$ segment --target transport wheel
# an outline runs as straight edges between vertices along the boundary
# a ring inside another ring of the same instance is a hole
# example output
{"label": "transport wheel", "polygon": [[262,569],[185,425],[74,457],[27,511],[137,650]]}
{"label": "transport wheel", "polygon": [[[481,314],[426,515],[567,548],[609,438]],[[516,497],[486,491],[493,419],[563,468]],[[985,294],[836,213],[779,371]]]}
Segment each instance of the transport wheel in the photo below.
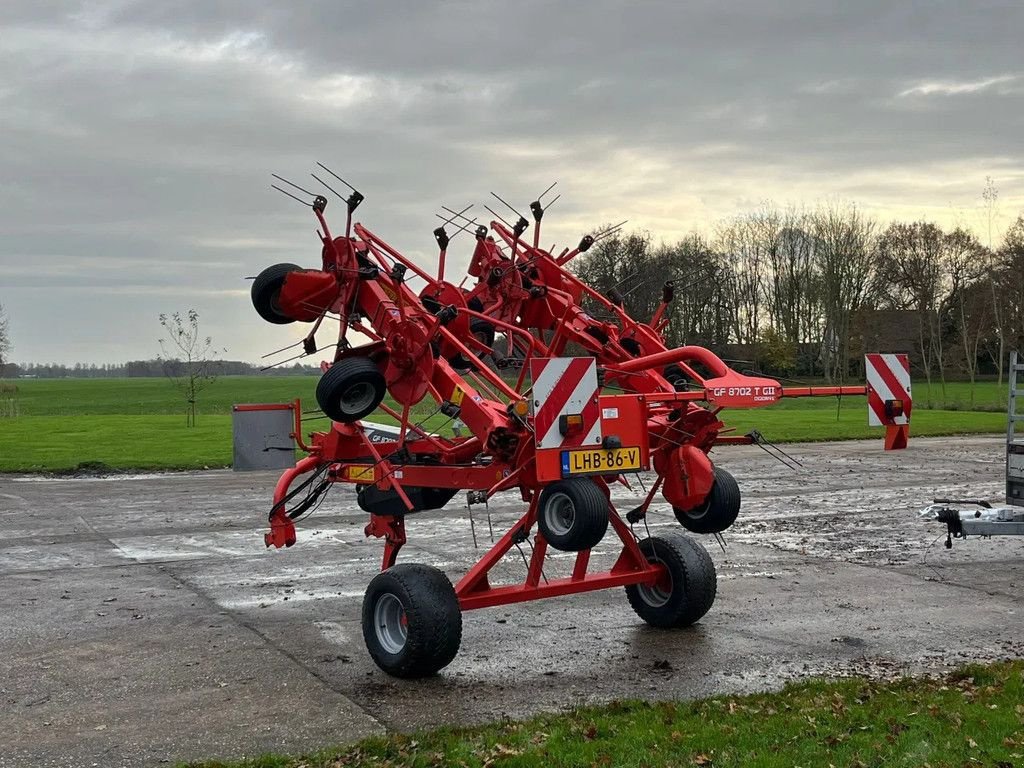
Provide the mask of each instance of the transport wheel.
{"label": "transport wheel", "polygon": [[470,330],[473,335],[488,348],[493,348],[496,334],[495,326],[491,323],[485,320],[478,318],[473,318],[470,323]]}
{"label": "transport wheel", "polygon": [[427,565],[402,563],[379,573],[369,584],[362,604],[362,627],[365,643],[372,659],[386,673],[399,678],[414,678],[432,675],[450,663],[458,652],[461,640],[462,616],[455,590],[448,578],[441,570]]}
{"label": "transport wheel", "polygon": [[608,527],[609,515],[609,501],[601,490],[592,480],[584,478],[572,478],[551,483],[542,490],[538,506],[538,528],[549,544],[556,549],[563,551],[578,551],[590,549],[602,539]]}
{"label": "transport wheel", "polygon": [[282,313],[277,303],[281,288],[288,273],[303,270],[297,264],[281,263],[266,268],[256,276],[251,287],[251,299],[254,307],[259,315],[268,322],[275,324],[287,324],[295,321],[294,319]]}
{"label": "transport wheel", "polygon": [[715,467],[713,486],[704,502],[693,510],[683,510],[677,507],[672,507],[676,517],[683,527],[692,532],[702,534],[710,534],[722,532],[731,526],[736,520],[740,510],[741,495],[737,482],[731,474],[723,469]]}
{"label": "transport wheel", "polygon": [[375,363],[365,357],[349,357],[340,360],[332,365],[319,380],[316,391],[316,399],[324,414],[334,421],[345,423],[353,423],[374,411],[383,399],[386,392],[386,381]]}
{"label": "transport wheel", "polygon": [[664,369],[663,374],[666,379],[673,387],[677,391],[686,391],[689,387],[689,381],[682,369],[678,365],[672,364]]}
{"label": "transport wheel", "polygon": [[634,338],[623,338],[619,340],[620,345],[633,357],[640,357],[642,354],[642,349],[639,343]]}
{"label": "transport wheel", "polygon": [[650,537],[639,542],[640,549],[650,562],[663,565],[667,573],[655,584],[632,584],[625,587],[630,605],[640,618],[652,626],[664,628],[675,628],[688,626],[698,621],[712,606],[716,595],[717,583],[714,565],[705,548],[689,537],[678,533],[670,533],[663,536]]}

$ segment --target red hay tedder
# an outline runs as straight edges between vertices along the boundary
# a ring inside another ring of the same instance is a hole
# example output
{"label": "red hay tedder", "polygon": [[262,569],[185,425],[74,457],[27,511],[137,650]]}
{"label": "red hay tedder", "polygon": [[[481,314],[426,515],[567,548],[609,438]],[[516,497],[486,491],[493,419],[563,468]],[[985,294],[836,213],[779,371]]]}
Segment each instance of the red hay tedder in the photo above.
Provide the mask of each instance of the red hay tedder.
{"label": "red hay tedder", "polygon": [[[370,514],[365,535],[384,539],[382,572],[369,583],[362,607],[363,634],[371,657],[385,672],[401,677],[429,676],[453,661],[461,642],[461,611],[612,587],[624,586],[630,605],[643,620],[658,627],[685,627],[699,620],[711,608],[716,592],[715,566],[703,546],[682,533],[636,538],[630,525],[643,520],[659,491],[685,530],[714,535],[731,526],[741,509],[736,480],[707,456],[716,444],[757,442],[759,435],[731,435],[720,417],[723,407],[766,407],[786,396],[865,394],[865,387],[821,387],[784,390],[776,380],[740,374],[707,349],[698,346],[666,347],[663,337],[674,286],[666,282],[660,305],[648,323],[629,316],[618,293],[602,296],[567,270],[565,265],[615,229],[583,237],[578,246],[556,254],[538,247],[544,207],[539,200],[530,205],[534,223],[532,245],[522,239],[530,223],[517,213],[512,225],[499,216],[486,227],[456,211],[433,233],[440,251],[437,276],[428,273],[351,217],[364,197],[323,165],[322,169],[349,188],[344,236],[333,237],[324,215],[327,199],[286,181],[298,194],[275,187],[310,207],[321,225],[322,260],[318,269],[278,263],[255,277],[251,293],[256,311],[269,323],[313,323],[302,344],[306,355],[317,352],[314,336],[326,317],[339,322],[338,339],[316,389],[317,404],[333,424],[304,443],[298,407],[294,435],[308,455],[281,476],[274,495],[266,546],[289,547],[297,541],[294,520],[315,506],[333,482],[355,484],[359,506]],[[519,490],[526,511],[455,585],[436,567],[395,562],[406,539],[405,515],[443,507],[461,490],[472,506],[506,490]],[[474,233],[475,246],[463,286],[443,279],[449,239],[445,226]],[[645,469],[658,475],[639,505],[623,515],[611,502],[609,486]],[[413,423],[411,408],[429,397],[439,413],[465,423],[470,435],[447,437]],[[492,570],[512,548],[532,538],[533,551],[521,584],[491,584]],[[607,536],[609,525],[622,546],[609,570],[589,570],[590,550]],[[395,440],[372,441],[360,421],[379,409],[399,422]],[[547,580],[542,571],[549,547],[576,554],[570,576]],[[600,320],[582,308],[585,300],[600,310]],[[565,357],[570,345],[587,356]]]}

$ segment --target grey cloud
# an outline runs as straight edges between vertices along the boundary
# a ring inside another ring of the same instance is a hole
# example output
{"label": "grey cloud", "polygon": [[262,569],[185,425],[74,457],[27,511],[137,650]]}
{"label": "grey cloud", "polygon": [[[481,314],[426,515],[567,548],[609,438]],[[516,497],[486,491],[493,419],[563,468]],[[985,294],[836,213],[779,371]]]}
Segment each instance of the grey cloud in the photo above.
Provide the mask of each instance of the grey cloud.
{"label": "grey cloud", "polygon": [[[360,216],[393,244],[428,263],[438,205],[482,201],[491,188],[522,205],[557,177],[565,195],[546,224],[544,241],[568,242],[596,223],[627,217],[667,238],[768,198],[798,202],[837,194],[855,197],[878,214],[948,215],[952,207],[974,206],[986,174],[997,178],[1005,207],[1024,206],[1022,68],[1017,36],[1024,14],[1019,3],[963,3],[551,2],[203,2],[5,2],[0,10],[0,162],[0,301],[9,309],[17,359],[122,359],[155,353],[156,313],[195,305],[230,355],[250,359],[295,335],[294,329],[264,327],[247,306],[244,277],[277,260],[315,263],[319,253],[308,211],[268,190],[271,170],[305,184],[316,159],[334,166],[368,195]],[[73,318],[82,339],[52,333],[53,323]],[[112,321],[124,328],[116,348],[108,343]],[[453,253],[453,270],[464,265],[467,253]]]}

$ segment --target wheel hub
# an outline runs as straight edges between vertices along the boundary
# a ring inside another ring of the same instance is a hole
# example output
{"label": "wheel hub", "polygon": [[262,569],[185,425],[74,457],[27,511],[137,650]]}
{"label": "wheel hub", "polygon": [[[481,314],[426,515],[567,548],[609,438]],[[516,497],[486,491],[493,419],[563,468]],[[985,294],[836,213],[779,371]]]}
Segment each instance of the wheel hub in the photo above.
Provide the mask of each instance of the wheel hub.
{"label": "wheel hub", "polygon": [[374,608],[374,627],[377,640],[385,651],[390,654],[397,654],[401,652],[406,643],[408,635],[408,620],[404,609],[398,598],[391,594],[383,594]]}
{"label": "wheel hub", "polygon": [[375,391],[373,386],[368,382],[359,382],[351,386],[344,391],[342,395],[340,404],[343,411],[347,413],[357,413],[367,408],[373,403],[375,396]]}
{"label": "wheel hub", "polygon": [[575,519],[575,508],[571,499],[565,493],[554,493],[550,498],[545,508],[545,516],[549,528],[554,534],[565,535],[569,533]]}

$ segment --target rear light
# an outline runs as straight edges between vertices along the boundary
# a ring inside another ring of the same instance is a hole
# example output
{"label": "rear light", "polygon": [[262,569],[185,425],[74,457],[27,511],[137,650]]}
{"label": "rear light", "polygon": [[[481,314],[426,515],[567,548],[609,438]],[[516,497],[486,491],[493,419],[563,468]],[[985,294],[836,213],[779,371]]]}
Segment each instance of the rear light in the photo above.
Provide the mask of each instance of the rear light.
{"label": "rear light", "polygon": [[574,414],[570,415],[561,415],[559,418],[559,431],[563,437],[575,436],[581,434],[583,430],[583,419],[582,414]]}
{"label": "rear light", "polygon": [[904,401],[901,399],[885,400],[885,409],[886,415],[890,420],[904,415]]}

